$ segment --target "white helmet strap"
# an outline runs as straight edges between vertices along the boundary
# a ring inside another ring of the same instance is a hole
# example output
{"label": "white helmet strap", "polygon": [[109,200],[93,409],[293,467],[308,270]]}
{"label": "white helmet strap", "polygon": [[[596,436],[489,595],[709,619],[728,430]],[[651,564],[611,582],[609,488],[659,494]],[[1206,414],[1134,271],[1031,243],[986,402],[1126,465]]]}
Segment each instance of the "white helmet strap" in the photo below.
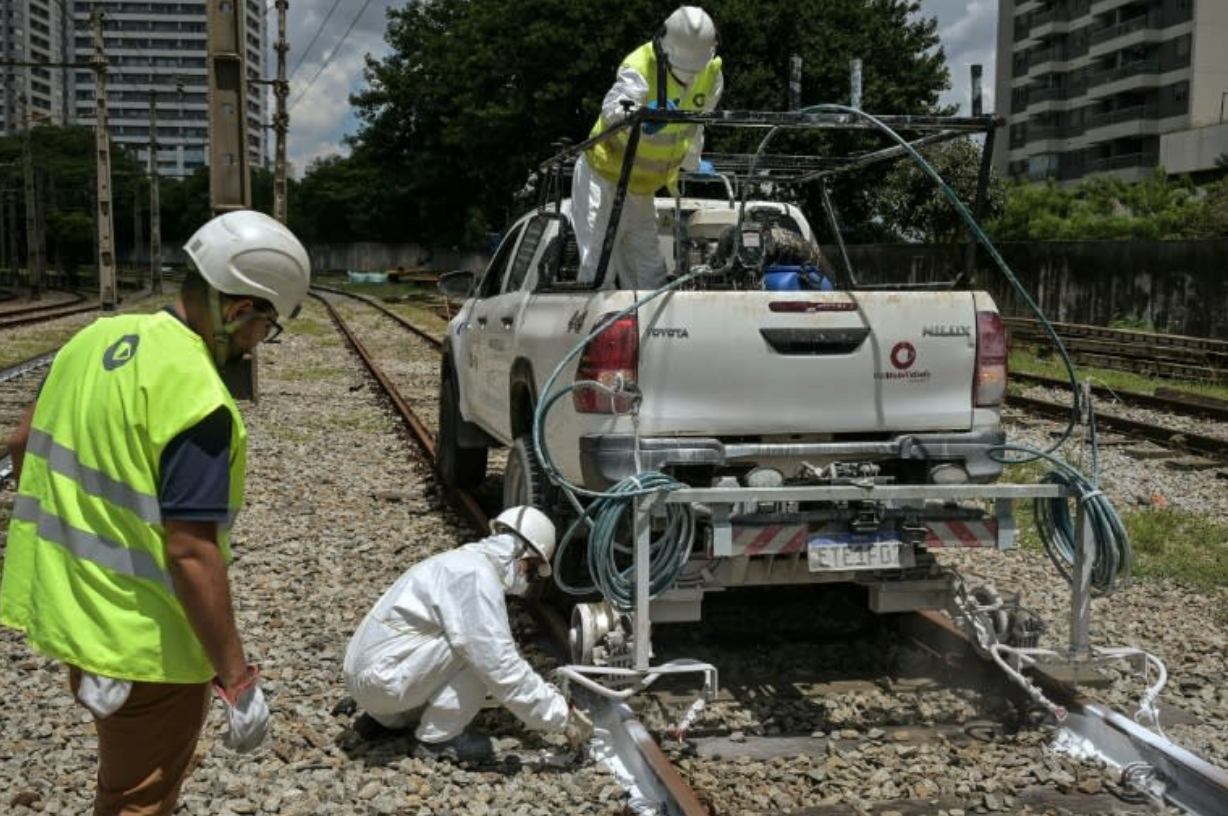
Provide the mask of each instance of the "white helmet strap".
{"label": "white helmet strap", "polygon": [[222,312],[222,294],[210,286],[208,296],[208,303],[213,339],[213,347],[212,352],[215,365],[220,369],[224,367],[229,359],[233,328],[225,322]]}

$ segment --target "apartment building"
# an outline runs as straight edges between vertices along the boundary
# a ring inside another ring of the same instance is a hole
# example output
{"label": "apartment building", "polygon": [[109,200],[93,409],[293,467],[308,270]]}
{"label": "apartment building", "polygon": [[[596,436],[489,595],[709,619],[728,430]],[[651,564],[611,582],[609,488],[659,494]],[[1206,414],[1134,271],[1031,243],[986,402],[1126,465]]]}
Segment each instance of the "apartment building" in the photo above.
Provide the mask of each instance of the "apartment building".
{"label": "apartment building", "polygon": [[67,20],[63,4],[57,0],[4,0],[0,5],[0,53],[8,64],[4,66],[4,77],[0,84],[0,125],[6,135],[20,131],[27,116],[35,120],[61,124],[67,116],[64,73],[65,69],[54,66],[64,62]]}
{"label": "apartment building", "polygon": [[[147,166],[150,141],[150,96],[155,100],[159,173],[166,176],[184,176],[207,163],[208,120],[206,0],[146,0],[142,2],[75,2],[71,0],[2,0],[3,26],[0,30],[6,60],[51,61],[88,65],[95,50],[91,19],[94,9],[102,10],[104,49],[107,60],[107,125],[113,140]],[[28,69],[30,78],[10,83],[19,90],[30,88],[32,110],[46,112],[52,122],[94,126],[96,117],[94,72],[87,66],[67,69]],[[249,162],[254,166],[268,166],[269,106],[268,86],[250,85],[247,100]],[[264,79],[267,20],[262,0],[243,0],[246,16],[246,68],[249,79]],[[15,132],[21,125],[10,111],[14,106],[6,95],[3,121],[7,132]]]}
{"label": "apartment building", "polygon": [[1108,173],[1132,182],[1151,174],[1158,165],[1171,174],[1200,174],[1215,170],[1218,157],[1228,153],[1228,0],[999,0],[996,95],[998,113],[1008,121],[995,143],[995,165],[1002,174],[1033,181],[1074,182],[1090,174]]}

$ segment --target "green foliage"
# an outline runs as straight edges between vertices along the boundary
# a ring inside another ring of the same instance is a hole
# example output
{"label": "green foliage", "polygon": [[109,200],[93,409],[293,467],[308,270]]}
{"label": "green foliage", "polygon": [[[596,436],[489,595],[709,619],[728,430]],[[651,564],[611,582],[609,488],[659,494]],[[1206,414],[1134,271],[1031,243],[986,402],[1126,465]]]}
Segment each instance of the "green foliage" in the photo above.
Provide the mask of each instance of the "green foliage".
{"label": "green foliage", "polygon": [[[93,128],[78,126],[59,126],[36,124],[30,132],[30,149],[35,176],[36,192],[45,220],[48,263],[52,265],[72,265],[92,262],[96,212],[96,138]],[[130,248],[134,237],[133,203],[142,204],[146,186],[143,169],[126,151],[113,144],[110,151],[111,165],[114,239],[120,255]],[[0,137],[0,184],[17,192],[18,224],[24,223],[25,209],[22,134]],[[25,258],[25,232],[23,228],[19,233],[19,258]],[[139,212],[148,213],[146,204]]]}
{"label": "green foliage", "polygon": [[1228,529],[1203,515],[1172,507],[1137,509],[1124,514],[1123,519],[1135,553],[1135,575],[1142,577],[1160,577],[1172,579],[1187,586],[1207,590],[1228,586]]}
{"label": "green foliage", "polygon": [[[483,244],[486,232],[500,229],[519,213],[515,195],[559,139],[585,139],[623,56],[647,40],[676,3],[629,0],[616,4],[577,3],[567,0],[413,0],[390,12],[386,39],[393,52],[382,60],[368,59],[365,89],[351,97],[361,124],[349,158],[312,165],[303,181],[302,200],[293,202],[291,223],[307,238],[394,239],[429,235],[432,241]],[[786,104],[788,59],[793,53],[803,57],[803,103],[848,102],[848,61],[862,58],[864,108],[893,113],[933,113],[949,81],[933,18],[919,18],[920,4],[912,0],[799,0],[786,4],[766,4],[753,0],[713,0],[705,5],[720,29],[726,88],[721,107],[780,111]],[[866,208],[856,188],[845,192],[846,216],[859,223]],[[347,190],[341,179],[366,181],[361,191]],[[728,149],[713,139],[710,150]]]}
{"label": "green foliage", "polygon": [[1228,235],[1228,180],[1220,180],[1200,193],[1187,178],[1169,178],[1160,167],[1151,176],[1139,182],[1129,183],[1113,177],[1093,176],[1074,187],[1060,188],[1051,180],[1041,184],[1018,183],[1009,188],[1001,215],[987,224],[990,234],[999,241],[1047,240],[1193,239]]}
{"label": "green foliage", "polygon": [[[868,202],[887,227],[906,240],[951,243],[968,239],[967,225],[942,190],[915,160],[905,159],[892,165],[881,183],[868,191]],[[967,137],[924,149],[922,155],[971,212],[974,206],[981,162],[981,147]],[[986,195],[984,220],[993,217],[1003,209],[1006,186],[1001,177],[991,171]]]}

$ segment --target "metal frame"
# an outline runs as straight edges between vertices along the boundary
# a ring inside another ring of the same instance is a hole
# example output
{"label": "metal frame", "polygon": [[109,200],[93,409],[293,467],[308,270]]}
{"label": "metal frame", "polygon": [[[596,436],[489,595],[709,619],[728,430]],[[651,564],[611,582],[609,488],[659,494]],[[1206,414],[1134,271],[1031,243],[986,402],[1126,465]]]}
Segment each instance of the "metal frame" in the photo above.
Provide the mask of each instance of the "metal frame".
{"label": "metal frame", "polygon": [[[644,124],[658,123],[760,129],[868,131],[879,132],[875,125],[852,114],[731,110],[702,113],[639,108],[621,122],[575,145],[567,146],[538,166],[545,182],[539,186],[538,208],[559,210],[566,191],[565,182],[579,154],[621,132],[628,131],[628,142],[592,288],[600,288],[604,281],[642,129]],[[908,156],[906,148],[894,143],[881,149],[845,156],[713,153],[704,154],[719,175],[730,181],[741,196],[750,186],[768,184],[793,186],[818,183],[828,225],[832,231],[851,284],[856,284],[828,189],[828,181],[837,175]],[[963,117],[919,115],[881,115],[874,118],[895,131],[910,134],[908,146],[918,149],[969,135],[982,134],[985,138],[975,200],[970,211],[979,219],[984,211],[992,158],[993,135],[1006,120],[990,115]],[[973,244],[966,257],[965,276],[970,279],[977,254]]]}

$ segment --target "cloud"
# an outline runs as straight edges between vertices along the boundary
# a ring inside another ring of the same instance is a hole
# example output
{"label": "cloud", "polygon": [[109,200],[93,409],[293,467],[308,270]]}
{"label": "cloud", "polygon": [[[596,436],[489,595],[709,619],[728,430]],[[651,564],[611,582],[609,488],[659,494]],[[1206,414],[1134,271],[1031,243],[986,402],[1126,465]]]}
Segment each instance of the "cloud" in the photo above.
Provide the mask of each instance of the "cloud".
{"label": "cloud", "polygon": [[[402,5],[400,0],[294,0],[291,14],[287,14],[287,41],[290,47],[286,57],[290,83],[289,106],[290,128],[287,140],[287,158],[298,178],[313,159],[349,153],[341,139],[356,132],[357,124],[348,101],[351,94],[365,87],[363,76],[366,54],[380,58],[389,51],[383,39],[389,7]],[[276,13],[271,11],[268,19],[270,45],[276,40]],[[271,50],[269,74],[276,73],[276,52]]]}
{"label": "cloud", "polygon": [[982,77],[983,111],[989,113],[994,112],[994,87],[998,6],[997,0],[922,0],[920,15],[937,18],[939,37],[945,52],[951,77],[952,88],[943,95],[941,101],[946,104],[959,105],[959,115],[971,115],[971,65],[980,64],[983,70]]}

